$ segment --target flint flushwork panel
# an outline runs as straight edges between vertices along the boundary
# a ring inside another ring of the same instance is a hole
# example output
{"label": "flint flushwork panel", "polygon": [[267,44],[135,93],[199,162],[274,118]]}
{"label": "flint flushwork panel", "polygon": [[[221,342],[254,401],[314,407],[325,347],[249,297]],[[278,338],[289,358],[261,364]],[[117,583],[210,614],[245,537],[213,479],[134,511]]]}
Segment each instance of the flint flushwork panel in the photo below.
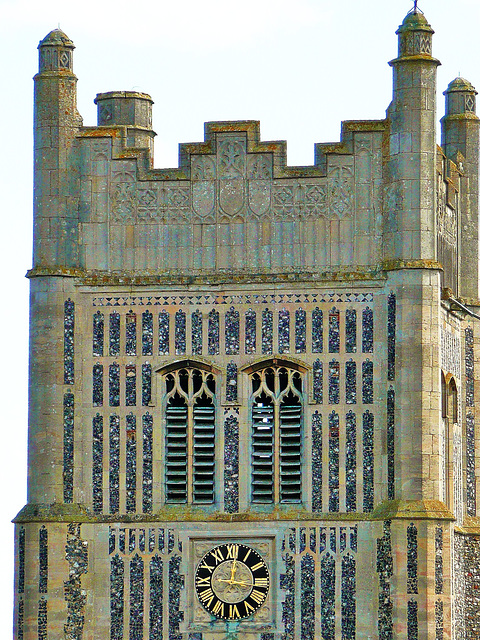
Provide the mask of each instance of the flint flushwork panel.
{"label": "flint flushwork panel", "polygon": [[452,373],[459,382],[461,378],[461,345],[460,336],[455,334],[443,327],[441,328],[441,367],[445,373]]}
{"label": "flint flushwork panel", "polygon": [[[135,528],[109,527],[109,551],[111,563],[110,584],[110,640],[141,640],[145,638],[152,640],[181,640],[180,627],[184,614],[180,607],[180,595],[184,588],[181,557],[182,545],[173,531],[160,528]],[[149,603],[146,609],[145,602]]]}
{"label": "flint flushwork panel", "polygon": [[[149,512],[164,500],[161,477],[154,479],[153,451],[163,448],[163,434],[138,423],[142,419],[138,406],[161,408],[161,389],[154,372],[164,361],[160,356],[175,354],[191,357],[202,353],[221,357],[230,355],[222,380],[222,397],[229,405],[244,401],[239,395],[244,375],[239,368],[245,363],[245,351],[273,354],[282,350],[285,358],[302,351],[306,362],[312,362],[312,371],[306,378],[305,393],[310,393],[315,404],[326,407],[313,421],[315,428],[315,443],[323,439],[322,460],[314,450],[312,456],[315,486],[307,500],[315,511],[372,511],[374,504],[374,394],[377,365],[370,349],[374,324],[374,308],[372,294],[350,293],[328,294],[312,292],[305,294],[245,295],[217,297],[215,307],[203,304],[212,295],[186,296],[160,296],[143,298],[105,299],[104,303],[123,307],[109,315],[110,337],[114,334],[115,355],[92,356],[92,366],[105,374],[94,374],[94,405],[103,407],[103,439],[105,452],[100,454],[99,433],[93,445],[95,510],[101,509],[113,513]],[[225,459],[224,473],[225,507],[232,513],[238,510],[239,488],[233,488],[232,479],[237,476],[236,456],[232,453],[232,466]],[[108,478],[100,479],[100,456],[109,455]],[[270,307],[270,302],[288,303],[305,301],[301,306]],[[92,331],[98,331],[98,311],[93,311]],[[128,421],[136,420],[135,428],[122,427],[133,409]],[[122,473],[126,473],[127,483],[121,487]],[[106,397],[109,407],[115,407],[116,415],[109,414]],[[100,486],[105,491],[100,508]],[[138,308],[140,302],[152,308]],[[239,346],[245,336],[245,348]],[[185,306],[194,303],[191,311]]]}
{"label": "flint flushwork panel", "polygon": [[476,513],[476,482],[475,459],[475,421],[474,414],[469,411],[466,416],[466,436],[465,440],[466,460],[466,502],[467,512],[469,516],[475,517]]}
{"label": "flint flushwork panel", "polygon": [[466,389],[466,404],[469,408],[474,406],[474,360],[473,337],[473,331],[469,326],[465,331],[465,367]]}
{"label": "flint flushwork panel", "polygon": [[47,640],[47,634],[48,614],[47,601],[43,596],[38,603],[37,628],[38,636],[38,640]]}
{"label": "flint flushwork panel", "polygon": [[75,303],[69,299],[64,304],[64,384],[74,384],[75,380],[74,344],[75,316]]}
{"label": "flint flushwork panel", "polygon": [[379,640],[393,640],[393,611],[392,588],[391,581],[393,574],[393,561],[391,535],[391,521],[385,521],[383,528],[383,536],[377,540],[377,548],[376,565],[379,582],[378,603],[378,628]]}
{"label": "flint flushwork panel", "polygon": [[63,403],[63,425],[64,429],[63,438],[63,495],[65,503],[73,503],[73,497],[74,463],[74,395],[71,393],[65,393]]}
{"label": "flint flushwork panel", "polygon": [[39,530],[39,550],[38,554],[39,562],[39,576],[38,589],[39,593],[47,593],[48,589],[48,557],[49,553],[48,544],[48,531],[44,525]]}
{"label": "flint flushwork panel", "polygon": [[18,535],[18,568],[17,587],[17,591],[19,594],[23,594],[25,589],[25,562],[26,540],[26,533],[24,527],[20,527]]}
{"label": "flint flushwork panel", "polygon": [[224,454],[225,465],[224,470],[224,508],[227,513],[236,513],[239,509],[239,435],[238,412],[234,412],[225,417],[224,428],[224,439],[225,443]]}
{"label": "flint flushwork panel", "polygon": [[[280,588],[284,593],[282,605],[282,619],[284,627],[283,639],[295,640],[297,627],[301,638],[313,639],[319,637],[335,640],[338,636],[346,640],[354,640],[356,636],[356,574],[357,528],[353,526],[309,527],[290,528],[286,533],[281,546],[281,551],[284,567],[280,575]],[[320,608],[320,618],[314,613]]]}

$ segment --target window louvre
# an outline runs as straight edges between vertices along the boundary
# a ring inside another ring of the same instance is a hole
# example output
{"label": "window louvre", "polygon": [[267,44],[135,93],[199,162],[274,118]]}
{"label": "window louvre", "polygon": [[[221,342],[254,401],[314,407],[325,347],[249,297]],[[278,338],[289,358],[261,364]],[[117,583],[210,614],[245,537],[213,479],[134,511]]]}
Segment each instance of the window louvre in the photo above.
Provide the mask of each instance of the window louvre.
{"label": "window louvre", "polygon": [[268,404],[268,400],[254,403],[252,414],[253,420],[252,449],[252,497],[255,502],[260,502],[269,503],[273,501],[274,495],[273,473],[274,469],[273,465],[274,461],[273,457],[274,449],[274,408],[273,404]]}
{"label": "window louvre", "polygon": [[166,496],[168,502],[187,502],[187,444],[187,405],[179,406],[168,405],[166,411]]}
{"label": "window louvre", "polygon": [[[280,405],[280,500],[283,502],[297,502],[301,500],[301,429],[302,409],[297,398],[293,397],[288,399],[288,403]],[[292,404],[295,399],[297,404]]]}
{"label": "window louvre", "polygon": [[214,503],[215,473],[215,382],[211,373],[194,369],[181,369],[170,373],[166,377],[167,402],[166,409],[166,446],[165,461],[166,501],[172,503]]}
{"label": "window louvre", "polygon": [[193,435],[193,502],[205,502],[209,503],[213,502],[214,492],[214,477],[215,441],[214,406],[210,404],[209,406],[199,406],[198,404],[193,407],[193,420],[194,424]]}
{"label": "window louvre", "polygon": [[289,503],[301,501],[301,445],[303,412],[302,395],[302,382],[299,372],[283,367],[273,369],[269,367],[252,375],[253,396],[252,403],[252,441],[251,445],[252,465],[252,501],[258,503],[274,503],[278,502]]}

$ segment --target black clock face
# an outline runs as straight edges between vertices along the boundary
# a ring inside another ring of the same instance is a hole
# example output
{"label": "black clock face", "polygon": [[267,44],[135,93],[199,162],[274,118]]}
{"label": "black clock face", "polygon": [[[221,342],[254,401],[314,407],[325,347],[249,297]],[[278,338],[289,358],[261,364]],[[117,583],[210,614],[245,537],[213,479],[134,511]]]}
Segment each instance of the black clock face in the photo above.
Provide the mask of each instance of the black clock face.
{"label": "black clock face", "polygon": [[245,545],[236,543],[226,543],[217,546],[204,555],[197,567],[195,577],[195,586],[197,595],[204,608],[211,614],[218,618],[229,620],[235,620],[249,617],[263,605],[268,594],[270,582],[269,573],[266,563],[257,551]]}

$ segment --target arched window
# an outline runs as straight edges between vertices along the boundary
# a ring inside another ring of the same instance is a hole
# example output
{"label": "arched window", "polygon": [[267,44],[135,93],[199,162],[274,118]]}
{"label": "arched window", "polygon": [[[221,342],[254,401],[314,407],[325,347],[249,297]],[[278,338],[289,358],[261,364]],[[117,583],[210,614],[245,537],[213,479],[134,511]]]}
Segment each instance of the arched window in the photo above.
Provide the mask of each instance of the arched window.
{"label": "arched window", "polygon": [[442,371],[441,376],[441,394],[442,418],[447,419],[451,425],[458,422],[458,398],[457,387],[453,375],[447,384],[445,376]]}
{"label": "arched window", "polygon": [[448,507],[456,513],[461,511],[462,505],[462,487],[463,483],[462,456],[462,444],[461,429],[458,423],[458,398],[456,382],[452,375],[441,372],[441,402],[442,420],[439,443],[440,447],[440,481],[443,488],[443,498]]}
{"label": "arched window", "polygon": [[447,413],[448,417],[452,424],[458,423],[458,410],[457,389],[455,381],[453,377],[449,380],[448,388],[448,392]]}
{"label": "arched window", "polygon": [[441,373],[441,400],[442,418],[446,419],[448,415],[447,400],[447,387],[444,372],[443,374],[443,370]]}
{"label": "arched window", "polygon": [[301,473],[301,447],[303,412],[302,378],[299,372],[284,366],[278,367],[267,367],[252,374],[251,415],[252,422],[251,447],[252,501],[256,503],[285,503],[300,502],[302,496]]}
{"label": "arched window", "polygon": [[166,395],[165,400],[165,485],[167,503],[213,503],[215,498],[215,379],[212,373],[195,368],[181,368],[165,374]]}

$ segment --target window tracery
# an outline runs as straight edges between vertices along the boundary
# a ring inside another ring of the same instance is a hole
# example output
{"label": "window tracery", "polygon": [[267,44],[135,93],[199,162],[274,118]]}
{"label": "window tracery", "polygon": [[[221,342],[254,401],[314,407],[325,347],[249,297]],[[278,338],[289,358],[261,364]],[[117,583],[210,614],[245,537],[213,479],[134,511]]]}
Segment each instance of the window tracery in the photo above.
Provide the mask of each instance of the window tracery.
{"label": "window tracery", "polygon": [[212,373],[196,368],[182,368],[170,372],[165,375],[166,394],[165,399],[165,482],[167,503],[213,503],[215,499],[215,379]]}
{"label": "window tracery", "polygon": [[252,391],[251,473],[252,477],[251,490],[252,501],[258,503],[282,503],[300,502],[302,495],[301,472],[301,447],[303,412],[302,378],[299,372],[284,366],[280,367],[270,367],[254,372],[251,377]]}

